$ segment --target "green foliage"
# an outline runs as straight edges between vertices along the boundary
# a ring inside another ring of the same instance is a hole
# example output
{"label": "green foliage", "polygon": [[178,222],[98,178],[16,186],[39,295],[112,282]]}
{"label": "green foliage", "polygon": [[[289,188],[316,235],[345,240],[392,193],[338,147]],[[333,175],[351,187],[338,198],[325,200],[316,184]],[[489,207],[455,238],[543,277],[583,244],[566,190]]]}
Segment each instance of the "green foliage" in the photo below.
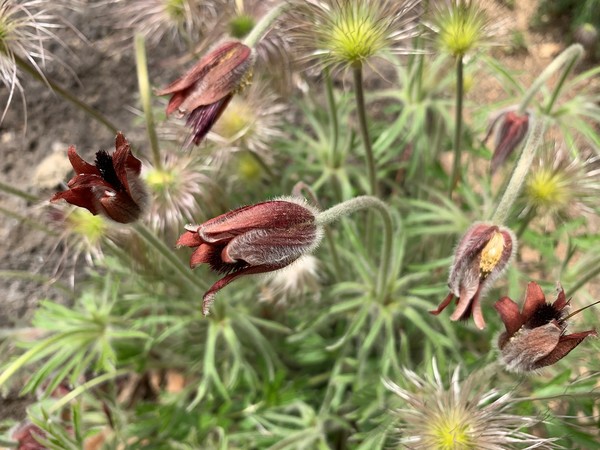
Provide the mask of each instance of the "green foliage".
{"label": "green foliage", "polygon": [[[387,236],[378,214],[356,212],[326,225],[324,241],[316,251],[317,273],[300,273],[303,266],[292,266],[269,276],[284,276],[285,283],[277,285],[271,277],[244,277],[221,289],[207,318],[201,314],[201,298],[217,277],[204,263],[193,272],[188,268],[189,248],[173,249],[185,224],[152,228],[147,216],[138,225],[124,224],[119,235],[101,237],[102,252],[72,290],[56,300],[42,301],[31,323],[35,339],[17,329],[3,333],[0,384],[39,397],[29,408],[29,418],[43,433],[43,444],[52,449],[77,449],[97,438],[106,449],[381,449],[402,446],[412,415],[395,412],[410,409],[409,395],[395,395],[383,381],[389,380],[416,397],[436,393],[408,373],[426,374],[440,393],[459,388],[457,365],[466,375],[488,370],[478,393],[482,410],[513,395],[502,412],[524,419],[512,432],[525,428],[549,449],[553,444],[542,439],[558,437],[565,448],[593,448],[599,433],[597,419],[598,343],[587,339],[569,355],[539,373],[516,375],[501,369],[496,341],[504,326],[492,304],[506,295],[521,305],[527,283],[536,280],[548,294],[559,279],[577,309],[594,300],[599,276],[598,208],[579,209],[566,220],[542,220],[545,211],[528,208],[524,194],[513,197],[505,225],[517,232],[519,251],[508,272],[480,297],[487,327],[479,331],[469,322],[449,320],[447,310],[436,316],[429,314],[448,294],[448,275],[457,241],[474,222],[489,221],[512,180],[514,157],[493,177],[488,174],[492,150],[478,141],[492,112],[520,102],[528,87],[498,60],[478,54],[465,62],[465,77],[495,77],[507,94],[501,105],[490,104],[484,92],[465,98],[462,180],[449,191],[449,153],[456,125],[452,111],[457,97],[455,63],[451,56],[436,54],[427,39],[416,38],[410,55],[385,54],[386,84],[379,84],[379,70],[372,70],[364,85],[379,196],[393,225],[392,236]],[[243,143],[211,140],[197,149],[217,187],[214,194],[191,192],[192,201],[220,214],[240,206],[291,193],[297,182],[304,182],[302,193],[322,210],[365,194],[370,189],[364,162],[364,143],[357,122],[359,104],[350,91],[344,74],[296,72],[305,91],[291,90],[284,126],[261,147],[245,148]],[[597,67],[573,74],[576,58],[561,66],[557,76],[534,92],[526,109],[546,129],[544,136],[565,145],[569,159],[600,151],[598,94],[589,83],[600,71]],[[231,174],[231,160],[249,154],[263,172],[250,187]],[[599,327],[598,315],[587,309],[572,326],[577,331]],[[600,182],[588,184],[585,192],[572,191],[568,204],[574,209]],[[177,159],[180,145],[160,141],[161,156]],[[269,85],[257,64],[254,83]],[[513,47],[522,48],[521,36],[513,35]],[[595,181],[600,172],[586,171]]]}

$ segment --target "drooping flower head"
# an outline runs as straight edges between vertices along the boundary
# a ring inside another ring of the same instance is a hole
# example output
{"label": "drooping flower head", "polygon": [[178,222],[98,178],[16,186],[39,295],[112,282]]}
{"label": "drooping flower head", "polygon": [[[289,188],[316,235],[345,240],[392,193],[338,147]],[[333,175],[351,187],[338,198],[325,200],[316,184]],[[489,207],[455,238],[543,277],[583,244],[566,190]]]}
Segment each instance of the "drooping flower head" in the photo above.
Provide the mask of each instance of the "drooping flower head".
{"label": "drooping flower head", "polygon": [[17,450],[44,450],[47,448],[45,444],[39,442],[47,437],[46,433],[36,425],[28,421],[26,421],[18,425],[12,432],[11,437],[18,443]]}
{"label": "drooping flower head", "polygon": [[439,314],[456,298],[457,307],[449,319],[453,321],[467,319],[473,315],[475,325],[480,329],[485,328],[485,321],[482,313],[480,300],[486,289],[502,274],[516,251],[516,239],[512,231],[505,227],[479,222],[470,227],[457,246],[449,277],[450,292],[437,309],[429,312],[435,315]]}
{"label": "drooping flower head", "polygon": [[510,393],[502,394],[496,389],[486,391],[483,381],[489,379],[489,374],[477,371],[461,382],[459,367],[455,369],[447,389],[434,361],[433,368],[433,377],[423,378],[408,369],[404,371],[404,377],[411,385],[402,387],[390,381],[384,381],[387,388],[403,400],[405,404],[391,412],[395,419],[394,423],[399,443],[398,448],[417,450],[464,450],[477,449],[500,450],[531,448],[557,448],[553,443],[554,439],[539,438],[527,433],[522,429],[534,426],[539,420],[519,414],[511,414],[510,410],[515,404],[512,400]]}
{"label": "drooping flower head", "polygon": [[512,110],[504,110],[494,118],[489,128],[487,135],[484,140],[485,143],[496,127],[497,129],[494,150],[490,168],[493,175],[496,171],[525,139],[529,128],[529,113],[519,114]]}
{"label": "drooping flower head", "polygon": [[587,337],[598,335],[594,329],[570,334],[565,334],[570,306],[570,300],[567,300],[563,289],[559,287],[557,298],[552,304],[546,302],[544,294],[539,285],[534,282],[530,282],[527,288],[526,297],[521,312],[516,302],[507,297],[501,298],[494,306],[504,323],[506,330],[499,336],[498,343],[501,353],[502,359],[508,370],[517,372],[530,371],[554,364],[567,355]]}
{"label": "drooping flower head", "polygon": [[240,276],[274,271],[283,268],[316,248],[321,238],[321,228],[315,223],[316,211],[305,203],[292,198],[282,198],[236,209],[212,219],[200,225],[187,225],[185,233],[177,240],[177,245],[195,248],[190,260],[190,267],[193,268],[204,263],[208,264],[212,270],[225,275],[206,292],[203,298],[203,314],[207,315],[216,293],[228,284]]}
{"label": "drooping flower head", "polygon": [[148,199],[146,188],[140,177],[141,167],[141,161],[132,154],[129,144],[122,134],[118,132],[115,142],[115,152],[111,155],[105,151],[101,150],[96,153],[95,163],[91,164],[83,160],[77,153],[74,146],[69,147],[68,156],[76,174],[68,183],[68,190],[57,193],[52,197],[51,202],[63,199],[71,204],[88,209],[93,215],[102,214],[120,223],[128,223],[137,220],[141,215],[146,205]]}
{"label": "drooping flower head", "polygon": [[250,83],[254,61],[253,50],[238,41],[230,41],[221,44],[206,55],[184,75],[163,89],[157,91],[157,95],[171,95],[166,112],[167,116],[176,111],[180,116],[186,116],[186,124],[192,128],[191,143],[199,144],[222,114],[234,95]]}
{"label": "drooping flower head", "polygon": [[416,19],[418,12],[416,6],[420,4],[420,0],[397,1],[393,0],[308,0],[304,6],[293,12],[297,25],[294,33],[297,37],[299,46],[305,50],[305,57],[329,67],[345,67],[361,65],[373,57],[381,55],[385,51],[400,53],[407,53],[406,40],[417,34],[417,23]]}

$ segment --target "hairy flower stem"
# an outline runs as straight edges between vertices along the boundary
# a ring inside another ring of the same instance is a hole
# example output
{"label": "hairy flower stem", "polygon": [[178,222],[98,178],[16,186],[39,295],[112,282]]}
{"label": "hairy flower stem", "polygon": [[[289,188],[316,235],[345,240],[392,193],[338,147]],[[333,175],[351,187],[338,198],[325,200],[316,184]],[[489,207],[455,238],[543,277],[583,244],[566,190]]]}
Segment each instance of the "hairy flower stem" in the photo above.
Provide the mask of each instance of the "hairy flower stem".
{"label": "hairy flower stem", "polygon": [[455,116],[455,121],[454,140],[453,144],[454,150],[454,158],[452,174],[450,181],[449,194],[450,198],[457,185],[461,177],[461,155],[462,153],[461,144],[463,116],[464,76],[464,67],[462,55],[458,55],[456,59],[456,93]]}
{"label": "hairy flower stem", "polygon": [[143,35],[139,33],[135,35],[135,52],[138,82],[142,106],[152,153],[154,166],[158,170],[162,170],[162,160],[160,156],[160,150],[154,120],[151,101],[152,97],[149,80],[145,44],[145,39]]}
{"label": "hairy flower stem", "polygon": [[100,112],[86,104],[51,80],[45,77],[38,72],[26,61],[14,53],[14,59],[19,68],[26,72],[37,80],[49,86],[54,92],[58,94],[66,100],[70,102],[113,132],[115,134],[120,130]]}
{"label": "hairy flower stem", "polygon": [[516,166],[494,213],[490,221],[497,225],[501,225],[505,223],[511,208],[520,192],[529,171],[537,149],[539,148],[545,128],[545,124],[533,121],[532,128]]}
{"label": "hairy flower stem", "polygon": [[555,72],[566,64],[566,66],[561,77],[554,90],[553,94],[549,103],[545,109],[546,114],[550,112],[558,96],[566,78],[575,65],[584,55],[584,48],[579,44],[573,44],[566,49],[551,62],[539,75],[524,95],[517,112],[519,114],[524,114],[527,108],[534,97],[546,82]]}
{"label": "hairy flower stem", "polygon": [[368,128],[364,95],[362,65],[357,64],[353,66],[354,88],[355,92],[357,113],[361,137],[364,145],[368,179],[369,185],[369,194],[377,196],[377,185],[374,155],[369,134]]}
{"label": "hairy flower stem", "polygon": [[392,217],[388,206],[382,201],[376,197],[372,196],[359,196],[336,205],[318,214],[316,218],[316,223],[320,225],[326,225],[338,220],[343,217],[360,210],[367,209],[374,209],[378,211],[382,217],[384,232],[382,246],[382,253],[379,274],[376,287],[378,298],[384,298],[387,286],[389,270],[391,265],[391,261],[393,242],[393,236]]}
{"label": "hairy flower stem", "polygon": [[568,291],[571,296],[591,280],[597,277],[600,273],[600,264],[599,264],[591,270],[570,287]]}
{"label": "hairy flower stem", "polygon": [[243,43],[247,46],[252,48],[258,43],[261,38],[267,33],[269,28],[277,19],[289,6],[287,2],[284,2],[276,7],[272,8],[269,13],[262,17],[260,21],[256,24],[250,33],[245,39]]}
{"label": "hairy flower stem", "polygon": [[[324,226],[325,237],[327,241],[334,268],[334,272],[337,280],[341,280],[343,273],[336,246],[336,242],[330,227]],[[292,192],[294,196],[303,197],[302,191],[305,191],[308,195],[313,204],[319,207],[319,201],[312,188],[304,182],[298,182],[294,187]]]}
{"label": "hairy flower stem", "polygon": [[337,106],[335,100],[332,80],[329,69],[325,69],[325,88],[330,122],[331,144],[330,163],[333,168],[337,168],[339,163],[337,159],[337,153],[339,137],[339,127],[337,115]]}

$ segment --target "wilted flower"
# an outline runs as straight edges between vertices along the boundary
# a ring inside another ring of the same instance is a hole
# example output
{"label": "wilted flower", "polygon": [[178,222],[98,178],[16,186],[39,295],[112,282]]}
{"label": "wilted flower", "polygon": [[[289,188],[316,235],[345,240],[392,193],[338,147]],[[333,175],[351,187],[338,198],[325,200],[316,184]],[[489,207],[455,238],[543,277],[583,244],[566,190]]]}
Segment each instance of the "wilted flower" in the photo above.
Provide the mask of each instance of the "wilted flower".
{"label": "wilted flower", "polygon": [[212,270],[226,275],[218,281],[204,294],[202,308],[203,314],[207,314],[217,292],[239,276],[275,271],[286,266],[315,249],[321,238],[321,230],[315,222],[316,211],[304,203],[292,198],[282,198],[236,209],[212,219],[200,225],[187,225],[185,233],[177,240],[177,245],[195,248],[190,260],[190,267],[194,268],[203,263],[208,263]]}
{"label": "wilted flower", "polygon": [[141,163],[132,153],[128,142],[122,134],[118,132],[115,142],[115,151],[113,155],[109,155],[106,151],[101,150],[96,153],[96,159],[93,165],[83,160],[77,153],[74,146],[69,146],[68,155],[76,174],[68,183],[68,190],[57,193],[51,198],[52,202],[62,199],[73,205],[88,209],[93,214],[103,214],[120,223],[128,223],[137,220],[140,216],[147,202],[147,194],[146,189],[140,177]]}
{"label": "wilted flower", "polygon": [[475,223],[464,235],[456,248],[448,282],[450,288],[450,292],[437,309],[429,312],[435,315],[441,313],[456,296],[457,307],[450,317],[453,321],[467,319],[472,315],[476,326],[480,329],[485,328],[485,321],[482,314],[480,300],[486,288],[492,285],[495,280],[500,276],[509,263],[516,251],[516,239],[512,231],[505,227],[493,225],[488,223]]}
{"label": "wilted flower", "polygon": [[510,414],[509,409],[515,406],[509,393],[501,395],[497,389],[485,391],[482,381],[489,379],[489,374],[478,372],[473,373],[461,383],[459,379],[459,367],[456,368],[450,381],[450,386],[446,390],[434,360],[433,369],[433,379],[425,379],[408,370],[404,371],[404,379],[410,381],[415,387],[403,388],[390,381],[384,381],[386,387],[405,402],[407,406],[391,411],[395,418],[396,431],[399,436],[399,447],[415,450],[454,450],[473,449],[502,450],[526,448],[556,448],[553,444],[554,439],[539,438],[524,432],[522,428],[534,426],[539,420],[519,414]]}
{"label": "wilted flower", "polygon": [[482,45],[490,42],[492,37],[496,34],[500,27],[495,27],[499,22],[497,17],[492,21],[488,16],[487,12],[483,9],[480,1],[466,0],[447,0],[435,3],[436,9],[433,14],[433,20],[431,26],[436,33],[439,46],[447,54],[457,57],[462,57],[467,53],[476,49]]}
{"label": "wilted flower", "polygon": [[518,372],[535,370],[556,363],[570,352],[588,336],[597,334],[594,329],[571,334],[565,334],[571,299],[567,300],[563,289],[559,286],[557,299],[552,304],[546,303],[545,296],[539,285],[534,282],[529,282],[527,289],[526,297],[521,313],[517,304],[508,297],[501,298],[494,306],[504,323],[506,330],[499,336],[498,343],[503,360],[508,370]]}
{"label": "wilted flower", "polygon": [[55,15],[50,12],[61,7],[60,2],[51,2],[39,0],[20,1],[12,0],[0,0],[0,81],[8,88],[7,102],[0,119],[1,123],[17,89],[23,97],[23,91],[19,79],[19,70],[16,59],[26,62],[43,77],[42,68],[47,60],[54,59],[53,55],[43,45],[50,40],[59,41],[52,30],[60,27],[58,20],[61,15]]}
{"label": "wilted flower", "polygon": [[184,75],[162,90],[157,91],[157,95],[172,95],[165,114],[169,115],[176,111],[182,116],[186,116],[186,124],[193,129],[191,140],[194,144],[199,144],[221,115],[234,95],[250,82],[254,60],[252,49],[237,41],[230,41],[220,45],[206,55]]}
{"label": "wilted flower", "polygon": [[525,113],[521,115],[514,111],[508,110],[500,113],[492,122],[489,128],[487,135],[483,140],[486,141],[498,124],[498,129],[496,133],[495,146],[490,168],[492,175],[524,140],[529,128],[529,114]]}
{"label": "wilted flower", "polygon": [[527,177],[523,194],[523,199],[526,204],[522,215],[533,214],[544,219],[557,218],[564,220],[585,211],[589,212],[598,208],[598,198],[600,194],[600,157],[596,156],[585,159],[578,157],[573,158],[569,157],[563,147],[557,144],[554,149],[546,148],[541,152],[538,160],[534,162]]}
{"label": "wilted flower", "polygon": [[320,60],[325,66],[342,67],[361,65],[371,58],[380,55],[385,51],[396,53],[406,53],[407,49],[402,47],[407,39],[418,34],[417,29],[418,21],[416,20],[418,13],[416,6],[420,4],[420,0],[397,1],[393,0],[308,0],[305,5],[293,12],[296,25],[294,33],[300,46],[304,48],[308,58]]}

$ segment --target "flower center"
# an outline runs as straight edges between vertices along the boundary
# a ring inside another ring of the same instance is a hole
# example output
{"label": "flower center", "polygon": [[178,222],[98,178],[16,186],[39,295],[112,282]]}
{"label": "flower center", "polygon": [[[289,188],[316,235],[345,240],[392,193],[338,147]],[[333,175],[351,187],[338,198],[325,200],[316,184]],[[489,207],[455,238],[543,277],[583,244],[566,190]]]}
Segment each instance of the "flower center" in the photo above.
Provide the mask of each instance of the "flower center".
{"label": "flower center", "polygon": [[213,128],[216,133],[230,141],[235,139],[239,139],[243,135],[247,134],[253,125],[253,120],[254,116],[246,103],[234,97],[229,106],[224,112],[219,120]]}
{"label": "flower center", "polygon": [[106,234],[107,228],[107,221],[100,215],[92,215],[90,212],[83,208],[76,208],[67,216],[66,220],[74,233],[81,236],[87,240],[90,244],[94,245],[100,242],[101,238]]}
{"label": "flower center", "polygon": [[332,55],[346,62],[355,63],[359,63],[376,53],[385,46],[385,21],[377,22],[366,7],[354,6],[350,11],[344,10],[340,12],[334,23],[326,46]]}
{"label": "flower center", "polygon": [[529,202],[538,207],[549,209],[554,209],[566,205],[568,197],[563,181],[559,175],[554,173],[550,170],[544,169],[540,169],[532,175],[527,185],[526,192]]}
{"label": "flower center", "polygon": [[150,189],[156,193],[161,194],[172,191],[178,184],[178,180],[173,171],[165,170],[152,169],[147,173],[146,178],[146,182]]}
{"label": "flower center", "polygon": [[452,54],[456,56],[463,55],[477,45],[483,34],[483,29],[485,25],[484,19],[480,12],[469,4],[461,4],[453,8],[450,16],[442,19],[442,21],[439,38],[443,46]]}
{"label": "flower center", "polygon": [[490,239],[481,252],[480,267],[480,274],[483,279],[488,276],[496,266],[500,260],[502,256],[504,248],[504,238],[501,232],[495,232],[491,239]]}
{"label": "flower center", "polygon": [[470,428],[468,424],[465,420],[465,412],[455,408],[451,408],[431,423],[429,433],[431,438],[430,445],[432,449],[441,450],[470,450],[476,448],[471,437]]}
{"label": "flower center", "polygon": [[184,0],[167,0],[164,5],[165,10],[168,16],[175,22],[180,23],[184,21],[185,17],[185,13]]}

